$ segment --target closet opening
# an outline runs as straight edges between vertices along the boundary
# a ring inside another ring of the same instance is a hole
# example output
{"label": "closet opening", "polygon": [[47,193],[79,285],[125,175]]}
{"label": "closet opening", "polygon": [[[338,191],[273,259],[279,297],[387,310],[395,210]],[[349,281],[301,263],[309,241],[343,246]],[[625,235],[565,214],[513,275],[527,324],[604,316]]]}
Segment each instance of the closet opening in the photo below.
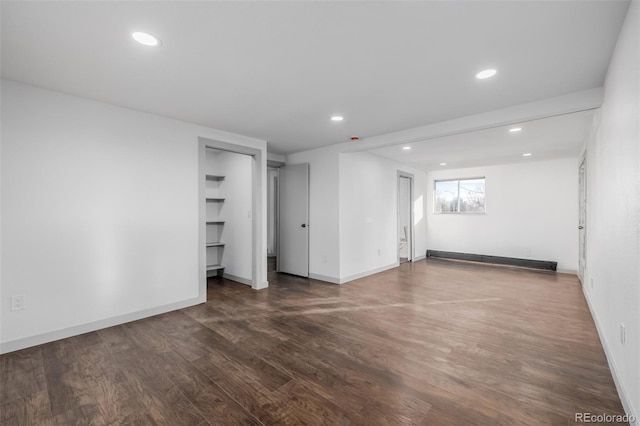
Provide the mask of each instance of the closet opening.
{"label": "closet opening", "polygon": [[200,298],[206,302],[207,291],[215,291],[215,287],[223,282],[219,277],[245,284],[257,289],[266,287],[266,266],[264,256],[264,240],[262,236],[262,186],[264,169],[261,161],[262,153],[259,149],[251,148],[203,138],[199,138],[200,144],[199,164],[200,176],[199,196],[200,202],[199,226],[200,256],[199,266],[200,286]]}

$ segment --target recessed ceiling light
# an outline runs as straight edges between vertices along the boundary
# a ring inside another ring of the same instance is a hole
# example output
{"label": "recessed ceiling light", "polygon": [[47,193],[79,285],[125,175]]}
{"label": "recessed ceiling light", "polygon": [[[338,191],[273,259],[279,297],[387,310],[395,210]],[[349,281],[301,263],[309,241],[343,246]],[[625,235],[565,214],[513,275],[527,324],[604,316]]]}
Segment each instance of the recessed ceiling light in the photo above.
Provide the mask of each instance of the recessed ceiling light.
{"label": "recessed ceiling light", "polygon": [[476,74],[476,78],[479,79],[486,79],[494,76],[497,72],[495,69],[485,69],[487,70],[480,71],[480,72]]}
{"label": "recessed ceiling light", "polygon": [[521,156],[526,157],[532,156],[532,153],[525,153]]}
{"label": "recessed ceiling light", "polygon": [[411,147],[409,146],[404,146],[402,149],[406,151],[411,150]]}
{"label": "recessed ceiling light", "polygon": [[340,122],[338,121],[343,121],[344,118],[341,116],[339,116],[335,115],[337,116],[332,116],[331,119],[333,121]]}
{"label": "recessed ceiling light", "polygon": [[143,32],[135,32],[131,34],[133,35],[132,36],[137,42],[146,46],[156,46],[160,44],[160,43],[159,39],[150,34]]}
{"label": "recessed ceiling light", "polygon": [[448,164],[444,162],[443,162],[439,164],[441,165],[439,166],[445,166]]}
{"label": "recessed ceiling light", "polygon": [[521,131],[523,129],[520,127],[516,127],[509,129],[509,132],[512,133],[516,133]]}

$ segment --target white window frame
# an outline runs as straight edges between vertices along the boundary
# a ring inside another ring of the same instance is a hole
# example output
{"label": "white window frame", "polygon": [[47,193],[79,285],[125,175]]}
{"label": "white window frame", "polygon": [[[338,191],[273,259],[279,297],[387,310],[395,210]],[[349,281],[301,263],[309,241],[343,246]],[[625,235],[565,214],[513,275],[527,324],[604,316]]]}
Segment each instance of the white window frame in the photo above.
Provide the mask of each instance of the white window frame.
{"label": "white window frame", "polygon": [[[471,177],[452,178],[442,179],[434,179],[433,188],[433,214],[474,215],[482,215],[487,213],[486,188],[486,176],[473,176]],[[481,178],[484,182],[485,188],[485,196],[484,211],[478,212],[460,211],[460,182],[467,180],[480,180]],[[438,203],[437,202],[437,193],[436,186],[438,182],[457,182],[457,203],[457,211],[438,212],[436,208]]]}

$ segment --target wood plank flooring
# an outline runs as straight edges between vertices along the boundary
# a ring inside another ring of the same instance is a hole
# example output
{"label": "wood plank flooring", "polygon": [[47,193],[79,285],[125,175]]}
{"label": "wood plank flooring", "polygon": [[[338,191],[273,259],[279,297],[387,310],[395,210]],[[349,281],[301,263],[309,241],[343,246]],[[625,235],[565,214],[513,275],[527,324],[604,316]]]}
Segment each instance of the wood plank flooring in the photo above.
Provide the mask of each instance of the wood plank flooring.
{"label": "wood plank flooring", "polygon": [[0,421],[1,425],[148,424],[185,425],[574,425],[574,412],[624,414],[593,323],[576,276],[439,260],[403,264],[398,268],[339,286],[271,272],[269,289],[256,292],[246,286],[216,277],[209,282],[208,302],[201,305],[0,356]]}

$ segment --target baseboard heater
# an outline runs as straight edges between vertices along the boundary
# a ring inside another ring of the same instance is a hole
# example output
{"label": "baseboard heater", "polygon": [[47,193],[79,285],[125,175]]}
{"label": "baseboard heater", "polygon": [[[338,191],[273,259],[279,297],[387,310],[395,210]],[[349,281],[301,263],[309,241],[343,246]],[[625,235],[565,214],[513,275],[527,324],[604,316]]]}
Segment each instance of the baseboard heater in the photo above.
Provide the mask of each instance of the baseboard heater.
{"label": "baseboard heater", "polygon": [[434,250],[427,250],[426,254],[427,258],[431,257],[470,261],[496,264],[525,267],[544,270],[557,271],[557,262],[524,259],[476,254],[451,252]]}

